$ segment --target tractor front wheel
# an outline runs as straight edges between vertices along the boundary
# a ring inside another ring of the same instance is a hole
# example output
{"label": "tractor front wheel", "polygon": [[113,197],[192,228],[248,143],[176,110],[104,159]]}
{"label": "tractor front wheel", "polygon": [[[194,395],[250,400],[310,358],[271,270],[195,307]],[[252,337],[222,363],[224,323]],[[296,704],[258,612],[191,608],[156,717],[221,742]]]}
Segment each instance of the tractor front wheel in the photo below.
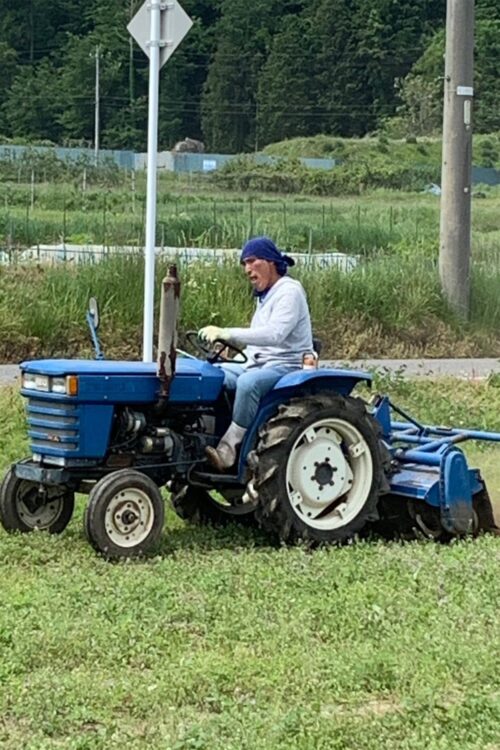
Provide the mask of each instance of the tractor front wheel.
{"label": "tractor front wheel", "polygon": [[254,470],[253,485],[258,494],[259,500],[256,516],[263,528],[276,534],[285,542],[336,543],[350,539],[369,522],[378,519],[377,506],[380,494],[387,489],[377,425],[361,399],[325,393],[295,399],[280,407],[278,414],[263,426],[255,452],[249,461]]}
{"label": "tractor front wheel", "polygon": [[151,550],[159,540],[164,522],[164,503],[158,486],[148,477],[140,472],[128,468],[111,473],[99,480],[91,490],[84,518],[84,525],[87,538],[94,548],[108,558],[118,558],[140,556]]}
{"label": "tractor front wheel", "polygon": [[61,533],[66,527],[71,519],[74,508],[74,493],[66,487],[44,485],[24,479],[18,479],[12,467],[5,476],[0,488],[0,520],[5,530],[9,532],[17,531],[27,533],[36,530],[42,530],[54,534]]}

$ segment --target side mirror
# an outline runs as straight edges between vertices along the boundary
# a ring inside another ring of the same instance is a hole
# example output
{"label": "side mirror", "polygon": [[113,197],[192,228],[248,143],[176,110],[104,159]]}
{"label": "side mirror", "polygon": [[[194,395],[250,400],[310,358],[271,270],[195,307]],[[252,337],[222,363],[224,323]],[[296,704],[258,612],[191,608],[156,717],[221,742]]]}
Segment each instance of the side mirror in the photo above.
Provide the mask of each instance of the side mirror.
{"label": "side mirror", "polygon": [[97,334],[97,330],[99,326],[99,307],[96,298],[90,297],[86,316],[86,320],[89,327],[92,340],[94,347],[96,359],[100,360],[104,358],[100,342]]}
{"label": "side mirror", "polygon": [[97,331],[99,327],[100,318],[99,317],[99,308],[97,300],[94,296],[89,299],[88,312],[91,317],[93,322],[94,328]]}

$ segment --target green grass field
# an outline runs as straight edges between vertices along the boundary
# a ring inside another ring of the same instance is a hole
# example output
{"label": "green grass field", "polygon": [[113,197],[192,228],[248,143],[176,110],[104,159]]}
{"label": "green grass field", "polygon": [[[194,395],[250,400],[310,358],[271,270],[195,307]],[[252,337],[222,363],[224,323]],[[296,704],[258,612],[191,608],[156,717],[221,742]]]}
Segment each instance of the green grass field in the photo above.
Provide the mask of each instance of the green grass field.
{"label": "green grass field", "polygon": [[[81,499],[69,528],[59,537],[0,535],[1,604],[0,609],[0,746],[6,750],[109,750],[121,748],[152,750],[251,750],[497,750],[500,746],[500,620],[498,616],[500,538],[486,537],[447,545],[370,541],[333,549],[279,548],[261,533],[229,526],[226,530],[189,527],[169,512],[162,543],[155,558],[124,564],[109,564],[96,556],[83,537]],[[376,386],[427,421],[500,429],[500,390],[498,383],[412,382],[399,378],[379,378]],[[3,423],[0,438],[1,467],[27,453],[21,400],[13,390],[0,390]],[[482,466],[500,511],[500,448],[472,448],[471,462]]]}

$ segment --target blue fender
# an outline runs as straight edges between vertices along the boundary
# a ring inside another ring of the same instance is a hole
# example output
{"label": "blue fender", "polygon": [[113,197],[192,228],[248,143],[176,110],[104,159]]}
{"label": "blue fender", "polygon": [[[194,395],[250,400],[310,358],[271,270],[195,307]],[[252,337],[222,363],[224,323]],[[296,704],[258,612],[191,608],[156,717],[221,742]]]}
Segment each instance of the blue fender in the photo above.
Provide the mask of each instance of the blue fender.
{"label": "blue fender", "polygon": [[239,463],[239,478],[243,480],[247,455],[254,445],[259,428],[274,414],[281,403],[299,395],[311,394],[328,391],[342,395],[347,397],[359,382],[364,382],[371,386],[373,378],[371,374],[360,370],[322,368],[311,370],[296,370],[285,375],[278,381],[270,392],[262,399],[259,410],[251,427],[247,430],[240,454]]}
{"label": "blue fender", "polygon": [[[358,382],[366,382],[371,384],[373,377],[371,374],[363,371],[344,369],[334,369],[320,368],[322,369],[304,370],[296,370],[283,376],[274,386],[273,391],[278,391],[289,388],[300,389],[300,392],[306,392],[324,390],[330,390],[338,393],[342,395],[349,395]],[[308,386],[304,388],[301,386]]]}
{"label": "blue fender", "polygon": [[458,449],[452,448],[443,455],[440,468],[441,498],[441,519],[443,527],[448,531],[454,534],[461,534],[470,533],[473,529],[473,480],[474,476],[469,469],[465,455]]}

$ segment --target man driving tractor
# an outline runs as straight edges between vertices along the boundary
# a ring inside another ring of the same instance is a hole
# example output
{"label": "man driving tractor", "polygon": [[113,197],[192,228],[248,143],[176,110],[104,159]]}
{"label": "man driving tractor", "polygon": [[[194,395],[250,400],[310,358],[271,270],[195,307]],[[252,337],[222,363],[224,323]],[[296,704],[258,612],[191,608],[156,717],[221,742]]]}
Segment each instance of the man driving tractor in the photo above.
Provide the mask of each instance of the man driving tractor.
{"label": "man driving tractor", "polygon": [[294,260],[280,251],[271,239],[264,237],[257,237],[247,241],[242,250],[240,261],[253,288],[256,299],[256,309],[248,328],[222,328],[212,325],[201,328],[197,335],[203,340],[212,344],[218,340],[245,347],[247,362],[243,365],[228,362],[221,365],[225,373],[224,385],[227,389],[236,391],[231,424],[216,448],[207,447],[206,454],[211,464],[219,471],[225,471],[235,463],[237,450],[257,412],[260,401],[284,374],[302,367],[304,355],[313,351],[311,320],[305,292],[301,284],[287,275],[288,267],[294,265]]}

